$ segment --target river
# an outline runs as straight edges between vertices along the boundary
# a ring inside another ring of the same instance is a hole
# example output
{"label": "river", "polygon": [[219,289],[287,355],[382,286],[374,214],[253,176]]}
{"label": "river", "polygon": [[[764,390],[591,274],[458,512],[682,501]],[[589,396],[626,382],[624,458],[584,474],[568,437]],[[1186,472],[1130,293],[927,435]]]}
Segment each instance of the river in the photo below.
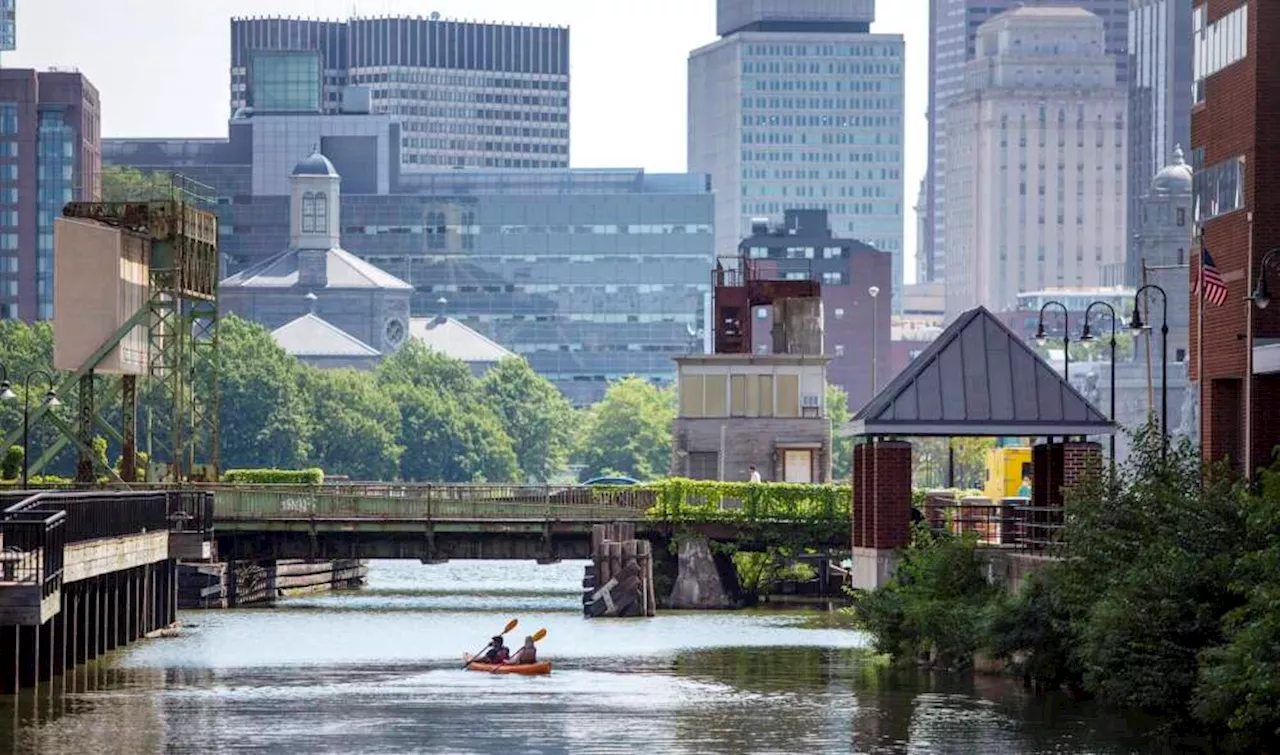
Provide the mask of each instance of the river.
{"label": "river", "polygon": [[[584,620],[580,609],[581,564],[465,562],[426,566],[413,562],[373,562],[366,590],[285,600],[273,608],[183,613],[184,636],[136,643],[38,690],[0,701],[0,743],[12,737],[12,752],[120,754],[177,753],[608,753],[1123,753],[1144,751],[1124,720],[1059,697],[1030,697],[1008,681],[887,668],[870,659],[859,632],[822,626],[821,614],[784,612],[664,613],[653,619]],[[513,640],[546,627],[539,655],[556,666],[551,676],[521,678],[460,670],[461,654],[478,648],[514,616],[521,621]]]}

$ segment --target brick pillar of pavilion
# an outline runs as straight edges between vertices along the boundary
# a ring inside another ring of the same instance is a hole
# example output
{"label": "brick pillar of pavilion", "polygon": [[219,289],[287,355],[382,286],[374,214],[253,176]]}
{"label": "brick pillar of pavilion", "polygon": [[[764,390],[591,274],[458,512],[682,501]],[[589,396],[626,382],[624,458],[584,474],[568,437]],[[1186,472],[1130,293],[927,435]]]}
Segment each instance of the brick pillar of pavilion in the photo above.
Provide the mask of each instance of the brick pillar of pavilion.
{"label": "brick pillar of pavilion", "polygon": [[1046,550],[1059,541],[1061,528],[1064,521],[1063,510],[1066,492],[1092,475],[1101,473],[1103,461],[1102,448],[1099,443],[1082,441],[1035,444],[1032,450],[1032,467],[1033,471],[1031,509],[1024,517],[1022,537],[1024,545],[1033,550]]}
{"label": "brick pillar of pavilion", "polygon": [[912,492],[911,447],[906,441],[871,441],[854,446],[852,465],[852,584],[854,588],[867,590],[879,588],[892,576],[898,552],[909,543]]}

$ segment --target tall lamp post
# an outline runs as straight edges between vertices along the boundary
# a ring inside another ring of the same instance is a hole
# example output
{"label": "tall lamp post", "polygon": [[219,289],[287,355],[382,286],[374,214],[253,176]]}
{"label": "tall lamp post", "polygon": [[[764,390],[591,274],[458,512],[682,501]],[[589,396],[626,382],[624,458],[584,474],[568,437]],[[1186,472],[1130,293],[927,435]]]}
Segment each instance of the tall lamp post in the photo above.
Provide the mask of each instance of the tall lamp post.
{"label": "tall lamp post", "polygon": [[1254,290],[1250,298],[1258,309],[1265,310],[1271,302],[1271,297],[1267,280],[1268,268],[1280,253],[1280,247],[1269,249],[1262,258],[1259,273]]}
{"label": "tall lamp post", "polygon": [[1040,309],[1037,329],[1035,339],[1038,345],[1043,346],[1047,340],[1044,319],[1044,314],[1049,307],[1056,306],[1062,310],[1063,318],[1063,332],[1064,362],[1063,379],[1069,383],[1069,345],[1070,341],[1069,332],[1069,311],[1065,305],[1058,301],[1052,300],[1045,303]]}
{"label": "tall lamp post", "polygon": [[874,398],[878,389],[878,295],[880,291],[879,287],[873,285],[868,288],[868,292],[872,300],[873,325],[872,330],[872,355],[871,398]]}
{"label": "tall lamp post", "polygon": [[[1091,315],[1094,307],[1104,307],[1109,311],[1111,326],[1110,349],[1110,416],[1113,426],[1116,421],[1116,372],[1117,350],[1116,335],[1118,318],[1115,308],[1109,303],[1102,301],[1095,301],[1088,305],[1084,314],[1084,322],[1080,338],[1081,342],[1092,342],[1095,338],[1091,328]],[[1113,470],[1116,462],[1116,441],[1114,428],[1110,438],[1110,462]]]}
{"label": "tall lamp post", "polygon": [[1143,293],[1149,289],[1159,292],[1162,300],[1163,318],[1161,330],[1161,422],[1162,444],[1162,460],[1166,458],[1169,444],[1168,415],[1168,355],[1167,351],[1168,339],[1168,303],[1167,294],[1163,288],[1155,284],[1146,284],[1137,289],[1135,293],[1133,313],[1130,326],[1135,338],[1150,326],[1144,322],[1141,314],[1140,299]]}
{"label": "tall lamp post", "polygon": [[44,378],[48,385],[43,403],[46,407],[53,408],[59,406],[61,403],[56,394],[53,377],[46,371],[37,369],[28,374],[24,382],[22,447],[23,451],[22,474],[22,490],[28,489],[29,452],[29,438],[30,390],[31,378],[38,375]]}

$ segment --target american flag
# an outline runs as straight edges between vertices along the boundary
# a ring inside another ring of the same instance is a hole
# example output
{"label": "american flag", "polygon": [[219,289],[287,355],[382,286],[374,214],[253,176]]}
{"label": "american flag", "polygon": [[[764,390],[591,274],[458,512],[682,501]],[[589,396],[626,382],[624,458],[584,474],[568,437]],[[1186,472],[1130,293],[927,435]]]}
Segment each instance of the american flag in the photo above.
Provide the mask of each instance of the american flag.
{"label": "american flag", "polygon": [[1214,306],[1221,306],[1226,302],[1228,295],[1228,289],[1219,272],[1208,249],[1202,251],[1202,258],[1200,274],[1192,287],[1192,296],[1196,295],[1200,290],[1200,283],[1203,282],[1203,299]]}

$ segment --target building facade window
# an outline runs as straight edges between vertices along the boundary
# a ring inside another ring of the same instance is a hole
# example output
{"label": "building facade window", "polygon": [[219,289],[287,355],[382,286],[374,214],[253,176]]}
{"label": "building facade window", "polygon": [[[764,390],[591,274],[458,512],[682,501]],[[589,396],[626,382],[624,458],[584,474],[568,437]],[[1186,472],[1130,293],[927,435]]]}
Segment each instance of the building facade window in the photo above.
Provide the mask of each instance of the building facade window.
{"label": "building facade window", "polygon": [[53,234],[53,219],[60,216],[64,205],[73,200],[74,178],[74,129],[64,121],[61,109],[40,110],[38,117],[37,148],[37,220],[36,269],[37,319],[48,320],[54,318],[53,301],[54,291],[53,268],[54,243]]}
{"label": "building facade window", "polygon": [[267,112],[320,112],[321,102],[321,59],[318,54],[303,52],[257,52],[251,59],[249,102],[255,109]]}
{"label": "building facade window", "polygon": [[1244,203],[1243,189],[1246,166],[1244,156],[1238,156],[1200,170],[1194,174],[1193,185],[1193,212],[1195,222],[1200,223],[1242,208]]}
{"label": "building facade window", "polygon": [[1192,30],[1193,40],[1194,102],[1201,103],[1205,98],[1205,82],[1209,77],[1246,57],[1248,52],[1248,5],[1243,5],[1212,23],[1207,23],[1207,5],[1202,4],[1193,10]]}

